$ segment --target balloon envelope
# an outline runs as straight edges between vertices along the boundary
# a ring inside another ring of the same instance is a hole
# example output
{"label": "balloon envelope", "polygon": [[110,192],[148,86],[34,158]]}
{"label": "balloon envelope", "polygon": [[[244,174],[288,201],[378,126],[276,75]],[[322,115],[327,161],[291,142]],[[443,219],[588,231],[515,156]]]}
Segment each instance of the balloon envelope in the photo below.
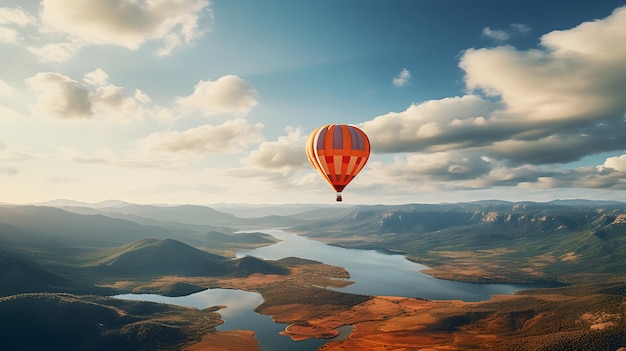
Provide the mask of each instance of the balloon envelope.
{"label": "balloon envelope", "polygon": [[337,201],[341,201],[341,192],[355,177],[359,173],[366,163],[370,154],[370,144],[367,135],[360,129],[352,125],[330,124],[318,128],[311,133],[308,139],[306,147],[306,153],[309,160],[313,166],[320,174],[337,192]]}

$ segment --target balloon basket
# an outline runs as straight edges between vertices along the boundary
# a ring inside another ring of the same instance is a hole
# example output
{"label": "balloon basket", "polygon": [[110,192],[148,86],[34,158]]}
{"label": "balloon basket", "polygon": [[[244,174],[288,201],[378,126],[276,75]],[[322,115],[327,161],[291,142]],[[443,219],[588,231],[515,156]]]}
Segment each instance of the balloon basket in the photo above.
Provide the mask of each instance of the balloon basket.
{"label": "balloon basket", "polygon": [[336,197],[336,201],[338,202],[342,202],[342,197],[341,193],[337,193]]}

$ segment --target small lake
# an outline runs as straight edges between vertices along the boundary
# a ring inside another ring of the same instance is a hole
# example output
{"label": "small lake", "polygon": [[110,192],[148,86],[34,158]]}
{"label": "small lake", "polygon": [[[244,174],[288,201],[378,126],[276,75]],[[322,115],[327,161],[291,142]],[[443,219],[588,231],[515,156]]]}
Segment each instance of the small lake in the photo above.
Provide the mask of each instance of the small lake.
{"label": "small lake", "polygon": [[[124,294],[112,296],[120,299],[156,302],[202,309],[215,306],[228,306],[218,311],[225,322],[216,328],[218,331],[233,330],[254,330],[262,351],[282,351],[286,350],[301,351],[314,351],[329,340],[313,339],[295,342],[288,337],[278,334],[286,328],[288,324],[274,323],[270,316],[258,314],[253,310],[264,301],[259,293],[228,289],[209,289],[183,297],[170,297],[153,294]],[[344,338],[349,334],[350,330],[344,330]]]}
{"label": "small lake", "polygon": [[[417,297],[436,300],[457,299],[468,301],[488,300],[492,294],[511,294],[516,291],[533,287],[528,285],[502,284],[475,284],[435,279],[419,271],[428,267],[407,260],[401,255],[386,254],[372,250],[347,249],[330,245],[278,229],[258,230],[271,235],[282,241],[272,245],[237,253],[237,257],[253,256],[269,260],[276,260],[287,257],[297,257],[314,260],[333,265],[345,267],[348,271],[354,284],[334,290],[367,295]],[[191,295],[179,297],[167,297],[154,294],[126,294],[113,296],[122,299],[149,301],[192,307],[202,309],[214,306],[228,306],[219,311],[224,321],[216,330],[251,330],[255,332],[262,351],[314,351],[330,340],[313,339],[294,342],[288,337],[277,334],[288,325],[273,322],[270,316],[257,314],[254,309],[264,301],[258,293],[228,289],[208,289]],[[341,333],[335,340],[345,339],[352,330],[352,325],[340,328]]]}

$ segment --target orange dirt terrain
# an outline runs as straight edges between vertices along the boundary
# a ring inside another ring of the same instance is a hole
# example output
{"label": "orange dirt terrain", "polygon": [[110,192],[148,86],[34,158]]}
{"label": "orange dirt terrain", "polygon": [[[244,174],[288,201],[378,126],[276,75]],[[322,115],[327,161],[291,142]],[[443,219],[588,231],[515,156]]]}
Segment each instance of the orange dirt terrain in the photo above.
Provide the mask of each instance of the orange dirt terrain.
{"label": "orange dirt terrain", "polygon": [[[245,278],[219,280],[219,286],[260,292],[266,301],[257,308],[257,312],[272,316],[273,321],[290,324],[281,334],[296,341],[311,338],[332,338],[338,335],[338,327],[353,326],[352,334],[345,340],[329,342],[321,347],[320,351],[396,350],[411,351],[480,349],[485,350],[568,350],[572,349],[591,350],[616,350],[626,345],[626,281],[622,279],[612,282],[559,288],[524,291],[514,295],[496,296],[487,302],[465,302],[456,300],[436,301],[400,297],[384,296],[371,297],[340,293],[326,289],[327,286],[342,286],[349,284],[341,268],[320,264],[304,264],[293,268],[289,276],[255,275]],[[252,334],[232,331],[232,333],[209,333],[203,341],[185,350],[222,350],[219,345],[229,345],[229,350],[258,350]]]}
{"label": "orange dirt terrain", "polygon": [[[326,313],[319,313],[326,306],[319,306],[315,309],[308,309],[304,306],[280,306],[261,309],[263,314],[272,314],[277,321],[294,323],[285,330],[284,334],[298,340],[314,337],[332,337],[337,335],[336,328],[345,325],[354,325],[354,330],[348,339],[341,341],[332,341],[321,347],[319,351],[392,350],[414,351],[439,350],[465,350],[470,349],[491,350],[534,350],[554,344],[556,350],[573,349],[614,350],[626,344],[626,299],[619,297],[598,296],[586,298],[554,294],[527,296],[521,294],[512,296],[498,296],[489,301],[473,303],[458,301],[430,301],[408,298],[380,296],[342,311],[326,309]],[[583,345],[597,345],[590,349]]]}
{"label": "orange dirt terrain", "polygon": [[201,341],[185,348],[184,351],[256,351],[260,350],[258,343],[255,338],[254,332],[250,331],[242,331],[232,330],[234,331],[216,332],[207,333],[203,336]]}

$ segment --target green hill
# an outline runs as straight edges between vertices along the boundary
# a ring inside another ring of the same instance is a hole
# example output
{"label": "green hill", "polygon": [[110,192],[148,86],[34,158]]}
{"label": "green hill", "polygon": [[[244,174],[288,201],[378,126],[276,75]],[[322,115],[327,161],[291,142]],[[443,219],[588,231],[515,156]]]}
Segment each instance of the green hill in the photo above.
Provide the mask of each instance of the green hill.
{"label": "green hill", "polygon": [[270,274],[275,274],[284,275],[289,274],[289,269],[266,261],[255,257],[250,256],[246,256],[234,261],[233,262],[233,276],[247,276],[255,273]]}
{"label": "green hill", "polygon": [[61,285],[67,285],[67,282],[63,279],[34,265],[13,256],[5,252],[0,251],[0,296],[4,296],[28,292],[41,292],[45,291],[50,292],[59,291]]}
{"label": "green hill", "polygon": [[161,240],[155,239],[143,239],[122,247],[108,256],[101,259],[98,267],[107,272],[122,275],[131,275],[152,276],[161,275],[206,276],[221,276],[229,273],[229,268],[225,262],[226,258],[199,250],[176,240],[168,239]]}
{"label": "green hill", "polygon": [[280,265],[257,258],[251,257],[246,257],[239,259],[229,259],[225,257],[209,253],[195,248],[178,241],[169,239],[162,240],[152,239],[143,239],[114,250],[106,250],[109,254],[99,258],[90,265],[97,270],[108,275],[132,277],[149,277],[170,275],[183,276],[201,276],[205,277],[230,276],[245,276],[256,273],[269,274],[288,274],[289,270]]}
{"label": "green hill", "polygon": [[110,298],[91,296],[79,296],[67,294],[23,294],[0,298],[0,337],[2,349],[16,351],[22,350],[71,351],[107,351],[111,350],[132,351],[174,350],[191,341],[199,339],[200,335],[210,330],[219,323],[219,315],[207,310],[199,310],[155,303],[119,300]]}

